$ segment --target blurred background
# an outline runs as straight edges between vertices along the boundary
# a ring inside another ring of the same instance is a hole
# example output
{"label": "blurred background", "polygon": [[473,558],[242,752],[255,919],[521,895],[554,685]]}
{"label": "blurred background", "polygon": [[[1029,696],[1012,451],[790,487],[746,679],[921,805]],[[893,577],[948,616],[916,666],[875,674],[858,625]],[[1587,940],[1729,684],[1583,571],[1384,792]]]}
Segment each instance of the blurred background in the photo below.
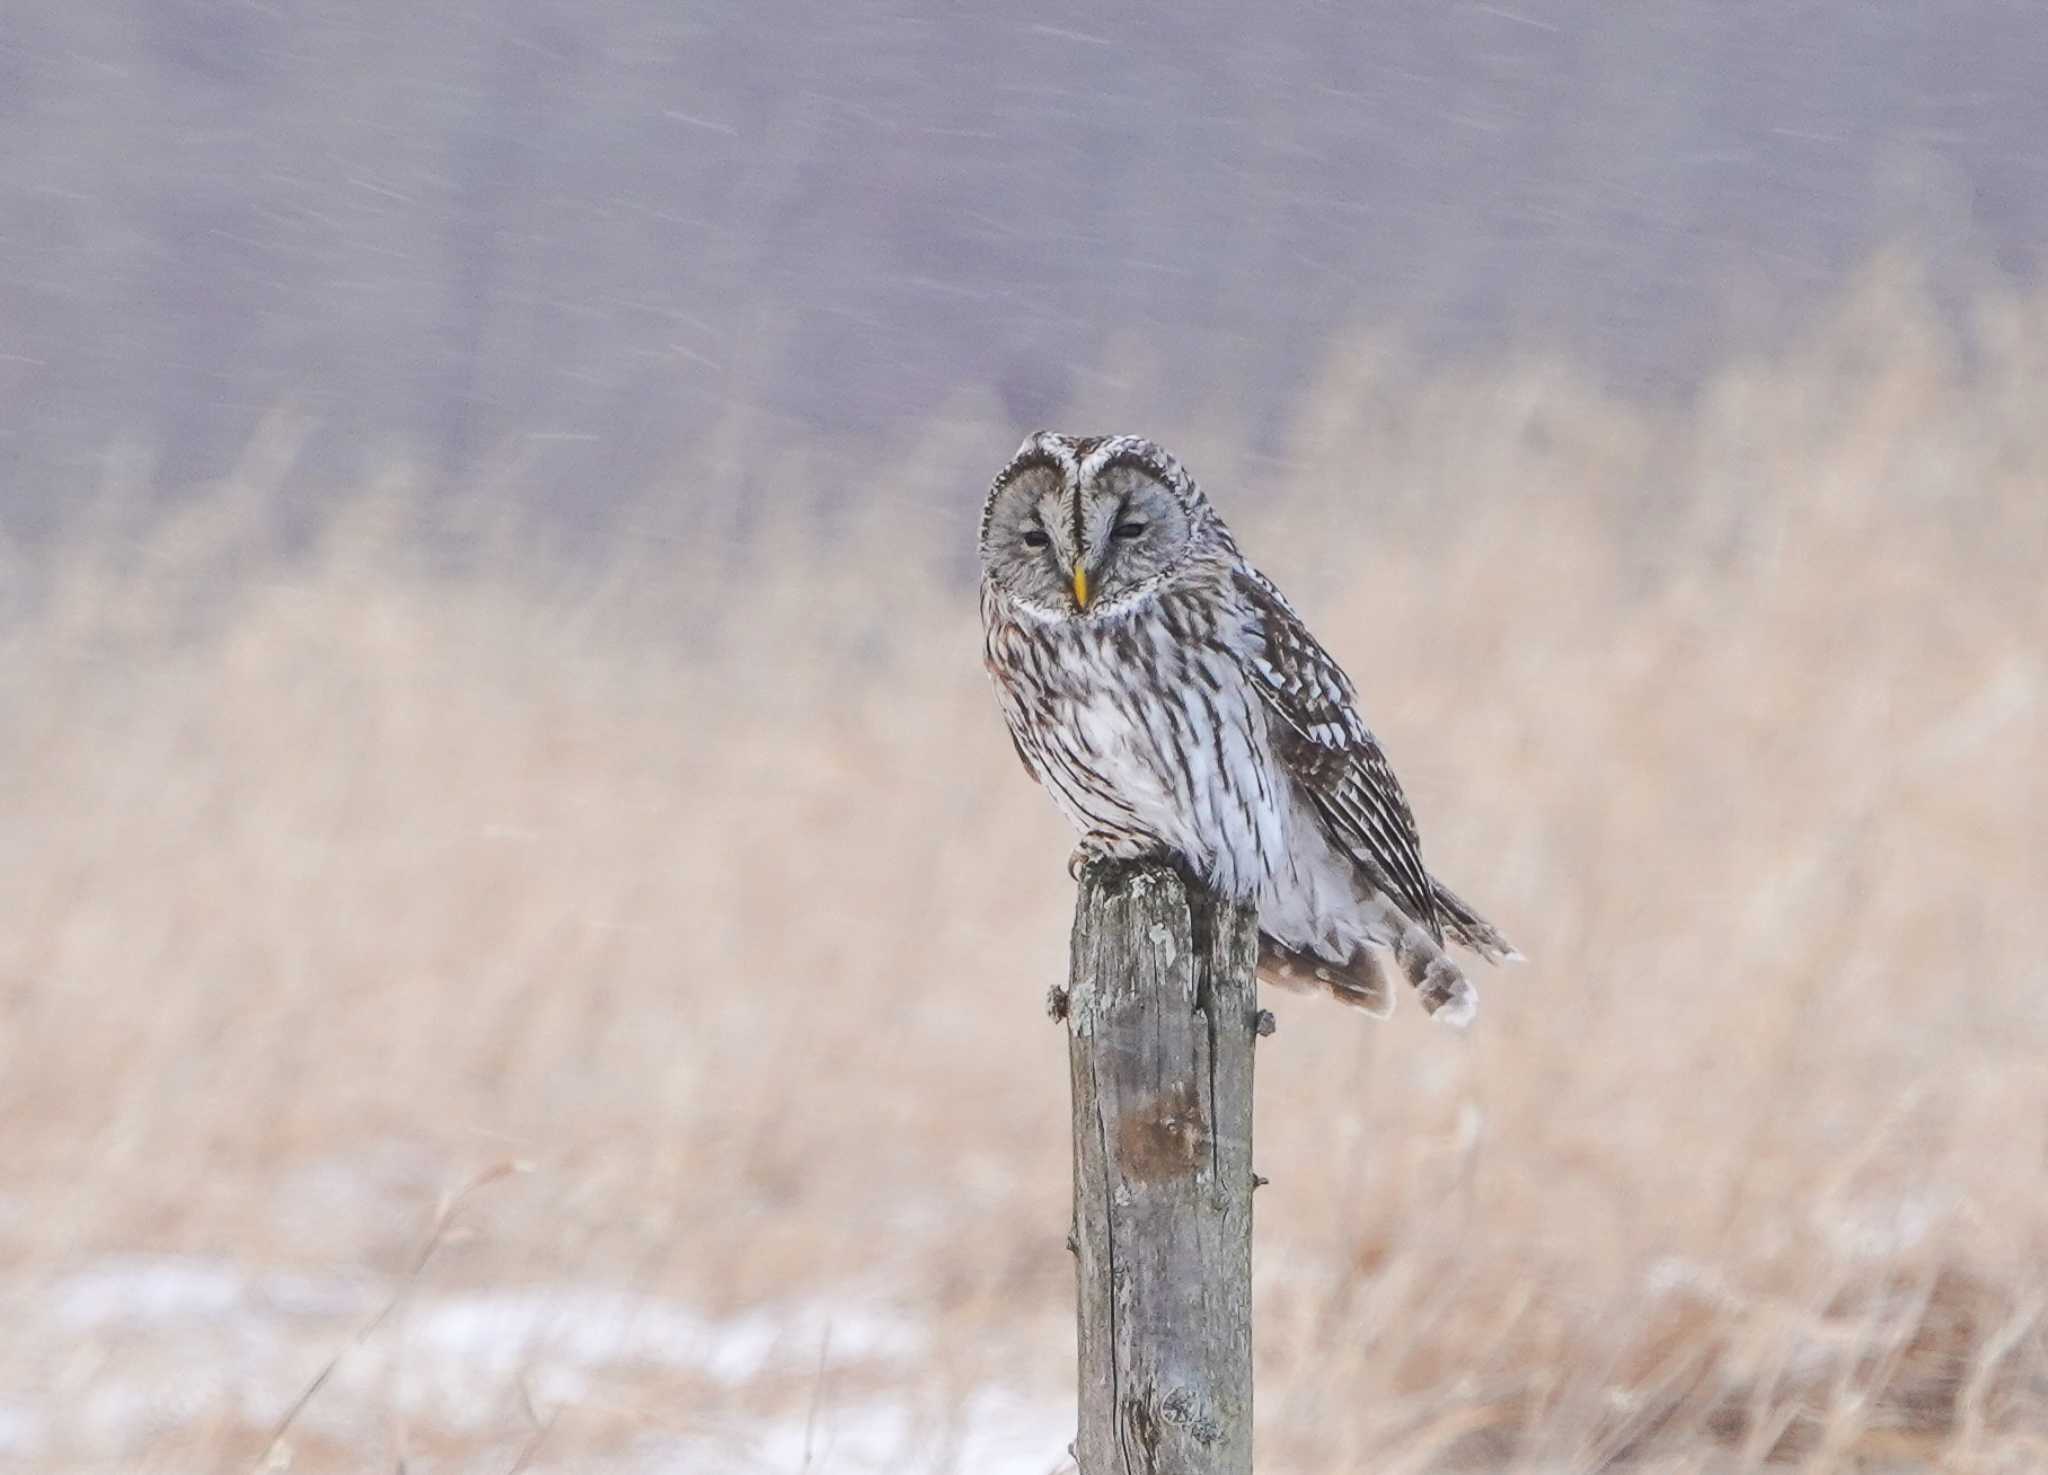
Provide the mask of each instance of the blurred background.
{"label": "blurred background", "polygon": [[2027,3],[1235,5],[333,4],[14,0],[0,15],[0,1337],[0,1469],[1051,1473],[1073,1426],[1065,1044],[1042,999],[1064,972],[1070,836],[1010,753],[980,670],[971,538],[985,483],[1030,428],[1144,432],[1173,447],[1352,674],[1418,809],[1432,858],[1532,959],[1487,976],[1470,1035],[1285,997],[1259,1063],[1258,1428],[1262,1472],[2048,1469],[2048,860],[2048,277],[2048,12]]}

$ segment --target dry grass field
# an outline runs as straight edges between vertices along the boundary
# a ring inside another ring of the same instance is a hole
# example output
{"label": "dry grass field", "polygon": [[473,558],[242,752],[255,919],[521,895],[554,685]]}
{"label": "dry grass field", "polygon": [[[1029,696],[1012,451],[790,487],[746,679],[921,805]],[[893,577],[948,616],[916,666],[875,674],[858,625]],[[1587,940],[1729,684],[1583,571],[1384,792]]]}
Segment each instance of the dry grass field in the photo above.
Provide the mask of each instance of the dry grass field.
{"label": "dry grass field", "polygon": [[[1064,964],[1069,836],[1008,750],[979,669],[968,551],[982,487],[1019,432],[968,396],[848,489],[837,450],[740,412],[679,492],[594,557],[390,475],[304,540],[273,537],[269,509],[292,480],[293,422],[272,425],[231,482],[163,520],[131,517],[117,457],[61,545],[0,555],[0,1471],[906,1472],[1045,1475],[1060,1464],[1072,1417],[1064,1040],[1041,1006]],[[1470,1034],[1283,997],[1259,1063],[1258,1436],[1266,1474],[2048,1468],[2048,480],[2048,296],[1988,299],[1944,321],[1900,268],[1880,266],[1799,349],[1726,366],[1684,404],[1646,406],[1541,358],[1425,374],[1372,341],[1326,366],[1273,455],[1222,415],[1189,432],[1072,411],[1072,429],[1143,428],[1174,444],[1357,680],[1419,811],[1435,866],[1508,928],[1532,961],[1487,975]]]}

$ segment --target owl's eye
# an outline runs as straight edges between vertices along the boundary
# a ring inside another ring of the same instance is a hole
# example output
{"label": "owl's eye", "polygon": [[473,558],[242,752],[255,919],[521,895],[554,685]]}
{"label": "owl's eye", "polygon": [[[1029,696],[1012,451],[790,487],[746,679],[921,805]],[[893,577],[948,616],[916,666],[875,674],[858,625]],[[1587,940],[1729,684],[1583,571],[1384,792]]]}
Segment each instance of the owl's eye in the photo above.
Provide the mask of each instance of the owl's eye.
{"label": "owl's eye", "polygon": [[1146,524],[1140,521],[1131,520],[1120,522],[1113,528],[1112,535],[1115,539],[1130,540],[1141,536],[1145,532]]}
{"label": "owl's eye", "polygon": [[1039,529],[1030,529],[1023,534],[1022,540],[1026,547],[1034,549],[1047,547],[1050,541],[1048,534]]}

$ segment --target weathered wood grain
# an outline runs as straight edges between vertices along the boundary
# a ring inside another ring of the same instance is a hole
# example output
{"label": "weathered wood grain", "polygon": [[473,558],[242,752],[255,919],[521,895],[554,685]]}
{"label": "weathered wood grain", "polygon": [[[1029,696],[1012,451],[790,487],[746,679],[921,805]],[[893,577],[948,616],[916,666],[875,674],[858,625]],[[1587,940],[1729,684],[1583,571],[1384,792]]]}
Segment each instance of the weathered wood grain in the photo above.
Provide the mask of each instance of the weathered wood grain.
{"label": "weathered wood grain", "polygon": [[1252,1439],[1251,1271],[1253,1054],[1259,1019],[1254,978],[1258,929],[1253,909],[1218,902],[1165,865],[1096,863],[1082,873],[1065,1012],[1069,1030],[1074,1142],[1074,1246],[1078,1262],[1080,1423],[1076,1449],[1081,1475],[1250,1475]]}

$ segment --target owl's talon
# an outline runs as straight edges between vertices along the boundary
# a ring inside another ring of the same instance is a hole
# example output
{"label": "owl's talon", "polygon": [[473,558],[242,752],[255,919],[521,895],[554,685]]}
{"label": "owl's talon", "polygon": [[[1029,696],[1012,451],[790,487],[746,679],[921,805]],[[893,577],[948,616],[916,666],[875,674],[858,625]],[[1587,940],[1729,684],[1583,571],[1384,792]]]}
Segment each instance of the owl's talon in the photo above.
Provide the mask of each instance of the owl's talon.
{"label": "owl's talon", "polygon": [[1085,838],[1071,853],[1068,863],[1069,878],[1078,883],[1087,866],[1095,862],[1112,858],[1105,843]]}

